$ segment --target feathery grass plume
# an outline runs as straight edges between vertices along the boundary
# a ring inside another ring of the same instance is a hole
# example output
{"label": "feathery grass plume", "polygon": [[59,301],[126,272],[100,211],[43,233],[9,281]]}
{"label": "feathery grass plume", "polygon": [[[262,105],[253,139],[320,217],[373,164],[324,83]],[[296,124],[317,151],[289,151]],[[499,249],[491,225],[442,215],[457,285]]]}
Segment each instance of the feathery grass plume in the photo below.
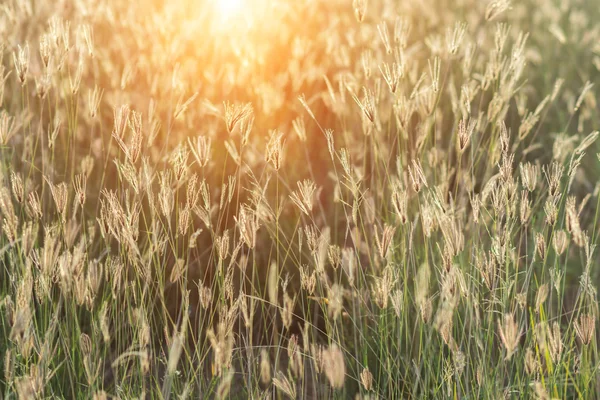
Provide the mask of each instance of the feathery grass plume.
{"label": "feathery grass plume", "polygon": [[393,271],[391,265],[388,265],[384,270],[382,278],[375,278],[375,281],[372,285],[371,293],[376,304],[382,309],[387,308],[390,294],[397,280],[393,276]]}
{"label": "feathery grass plume", "polygon": [[580,155],[584,153],[586,149],[593,145],[597,139],[600,134],[600,132],[598,131],[593,131],[587,136],[583,139],[579,145],[575,150],[575,155]]}
{"label": "feathery grass plume", "polygon": [[180,97],[175,108],[175,111],[173,117],[175,119],[181,119],[183,115],[191,104],[198,96],[199,92],[195,92],[184,102],[182,102],[183,98],[184,97]]}
{"label": "feathery grass plume", "polygon": [[404,69],[405,68],[404,64],[400,63],[392,62],[391,66],[387,63],[381,64],[379,68],[382,75],[391,93],[394,94],[396,93],[399,87],[401,81],[405,74]]}
{"label": "feathery grass plume", "polygon": [[[321,275],[325,271],[326,261],[329,256],[330,244],[330,229],[327,227],[318,232],[317,228],[311,226],[305,229],[310,251],[314,261],[317,274]],[[344,269],[349,264],[344,264],[344,257],[342,253],[339,265],[343,265]],[[352,276],[353,270],[345,270]],[[353,268],[355,266],[351,265],[349,266]]]}
{"label": "feathery grass plume", "polygon": [[528,375],[534,375],[538,374],[541,370],[541,367],[537,357],[532,349],[528,347],[525,354],[525,370]]}
{"label": "feathery grass plume", "polygon": [[257,232],[260,227],[258,214],[248,206],[244,205],[240,208],[239,215],[239,219],[237,216],[233,216],[239,230],[241,238],[246,246],[250,249],[254,249],[256,245]]}
{"label": "feathery grass plume", "polygon": [[467,120],[463,118],[459,121],[457,139],[457,148],[460,154],[463,153],[470,142],[475,128],[477,124],[477,121],[472,119]]}
{"label": "feathery grass plume", "polygon": [[358,22],[363,22],[367,11],[368,1],[369,0],[353,0],[353,3],[352,3],[354,11],[355,16]]}
{"label": "feathery grass plume", "polygon": [[537,184],[537,180],[539,175],[539,166],[532,164],[528,162],[527,163],[519,165],[520,171],[521,181],[523,185],[529,192],[533,192],[535,189]]}
{"label": "feathery grass plume", "polygon": [[250,306],[248,306],[248,302],[246,300],[247,295],[240,293],[237,301],[238,301],[244,322],[246,328],[251,328],[253,325],[255,313],[256,302],[254,298],[249,298]]}
{"label": "feathery grass plume", "polygon": [[207,336],[213,350],[213,370],[216,375],[221,376],[225,370],[229,369],[231,365],[234,341],[233,333],[228,325],[223,322],[219,322],[217,326],[217,332],[215,333],[212,328],[209,328],[207,332]]}
{"label": "feathery grass plume", "polygon": [[597,294],[597,290],[594,284],[592,283],[589,271],[587,268],[580,277],[579,282],[579,287],[583,294],[591,298],[595,298],[596,294]]}
{"label": "feathery grass plume", "polygon": [[268,296],[268,301],[273,305],[278,305],[279,275],[278,264],[274,261],[270,265],[268,272],[268,280],[267,284]]}
{"label": "feathery grass plume", "polygon": [[581,314],[579,319],[575,321],[574,325],[576,334],[578,338],[584,346],[589,345],[595,338],[595,331],[596,319],[593,315],[589,314]]}
{"label": "feathery grass plume", "polygon": [[478,224],[480,220],[481,203],[481,199],[480,195],[476,194],[474,194],[469,197],[469,199],[472,209],[472,213],[473,223]]}
{"label": "feathery grass plume", "polygon": [[523,310],[526,308],[527,304],[527,293],[525,292],[520,292],[515,295],[515,299],[518,306]]}
{"label": "feathery grass plume", "polygon": [[534,112],[528,112],[522,120],[518,130],[518,136],[517,134],[518,141],[523,141],[529,134],[533,128],[538,122],[540,118],[540,114],[543,109],[545,105],[549,100],[549,98],[547,95],[542,102],[538,106]]}
{"label": "feathery grass plume", "polygon": [[545,239],[543,233],[539,232],[537,232],[535,236],[535,246],[537,253],[542,261],[546,258],[547,251],[546,253],[547,248]]}
{"label": "feathery grass plume", "polygon": [[181,278],[184,275],[185,271],[186,264],[184,259],[178,259],[172,269],[169,278],[169,282],[172,283],[178,282]]}
{"label": "feathery grass plume", "polygon": [[535,382],[531,382],[530,386],[534,389],[535,398],[541,400],[553,400],[548,393],[543,383],[542,383],[538,381],[533,381]]}
{"label": "feathery grass plume", "polygon": [[558,363],[562,354],[563,350],[563,346],[562,337],[558,323],[554,321],[551,328],[544,323],[540,325],[540,329],[545,330],[544,334],[540,336],[540,346],[548,351],[551,358],[554,363]]}
{"label": "feathery grass plume", "polygon": [[4,356],[4,365],[3,363],[4,369],[4,375],[5,381],[7,385],[11,385],[13,381],[14,375],[14,368],[15,366],[13,358],[13,354],[11,349],[7,349]]}
{"label": "feathery grass plume", "polygon": [[8,112],[4,109],[0,111],[0,146],[6,146],[10,140],[17,132],[20,126],[14,117],[10,116]]}
{"label": "feathery grass plume", "polygon": [[561,294],[561,285],[564,275],[564,271],[561,271],[557,269],[554,268],[550,270],[551,281],[555,290],[556,290],[557,294]]}
{"label": "feathery grass plume", "polygon": [[235,125],[243,119],[249,117],[253,113],[253,109],[251,103],[239,104],[233,104],[229,102],[223,102],[224,114],[224,118],[227,130],[230,133],[232,133]]}
{"label": "feathery grass plume", "polygon": [[289,360],[289,366],[292,372],[293,376],[302,380],[304,377],[304,366],[303,357],[298,341],[298,335],[293,334],[288,342],[287,352]]}
{"label": "feathery grass plume", "polygon": [[207,166],[211,158],[212,145],[212,141],[210,137],[204,136],[197,136],[194,142],[188,137],[188,144],[193,155],[197,162],[199,166],[203,168]]}
{"label": "feathery grass plume", "polygon": [[574,243],[579,247],[583,247],[585,244],[585,235],[581,228],[579,221],[578,213],[576,209],[575,201],[575,197],[569,196],[566,202],[566,220],[565,224],[568,232],[570,233]]}
{"label": "feathery grass plume", "polygon": [[273,380],[273,385],[280,391],[284,393],[292,399],[297,399],[297,393],[295,385],[286,376],[282,371],[277,371]]}
{"label": "feathery grass plume", "polygon": [[319,191],[313,181],[309,179],[297,182],[298,190],[293,192],[290,196],[292,200],[304,214],[309,215],[312,211],[315,200],[318,196]]}
{"label": "feathery grass plume", "polygon": [[68,188],[66,183],[64,182],[58,184],[54,184],[46,178],[46,181],[50,188],[51,193],[57,210],[62,219],[63,223],[66,222],[66,214],[68,199]]}
{"label": "feathery grass plume", "polygon": [[164,217],[169,221],[174,208],[174,192],[171,186],[172,179],[171,170],[166,171],[161,171],[159,177],[160,190],[158,198],[159,200],[160,209]]}
{"label": "feathery grass plume", "polygon": [[74,76],[69,75],[69,82],[71,93],[74,96],[78,94],[80,88],[82,77],[84,65],[83,64],[83,60],[80,55],[76,70]]}
{"label": "feathery grass plume", "polygon": [[108,317],[108,307],[106,303],[104,303],[100,310],[98,317],[99,321],[98,322],[104,343],[106,344],[110,343],[111,337],[110,331],[111,333],[110,325]]}
{"label": "feathery grass plume", "polygon": [[546,282],[546,284],[541,285],[538,289],[536,296],[535,307],[536,313],[539,313],[541,308],[543,304],[546,300],[549,294],[550,288],[549,290],[549,286]]}
{"label": "feathery grass plume", "polygon": [[239,125],[239,129],[241,136],[241,146],[244,147],[248,144],[250,139],[250,135],[254,126],[254,122],[255,118],[253,114],[251,114],[240,121]]}
{"label": "feathery grass plume", "polygon": [[419,193],[422,187],[428,187],[426,179],[419,161],[413,159],[411,165],[408,167],[408,171],[412,185],[413,190],[417,193]]}
{"label": "feathery grass plume", "polygon": [[43,391],[43,383],[42,378],[39,374],[37,364],[30,367],[30,371],[27,375],[16,378],[14,383],[18,398],[21,399],[33,399],[37,398],[41,396]]}
{"label": "feathery grass plume", "polygon": [[521,223],[525,225],[529,223],[530,222],[531,212],[531,201],[529,200],[529,196],[527,191],[526,190],[522,190],[521,195],[521,197],[519,213]]}
{"label": "feathery grass plume", "polygon": [[513,176],[513,170],[514,154],[510,154],[504,153],[502,156],[501,161],[499,165],[499,170],[501,179],[506,183],[512,182]]}
{"label": "feathery grass plume", "polygon": [[266,349],[262,349],[261,352],[260,370],[261,382],[266,385],[267,384],[271,381],[271,367],[268,353]]}
{"label": "feathery grass plume", "polygon": [[585,98],[585,97],[592,88],[595,85],[589,81],[586,81],[577,100],[573,109],[573,113],[578,111],[582,104]]}
{"label": "feathery grass plume", "polygon": [[35,242],[37,238],[38,226],[30,221],[26,221],[22,227],[21,239],[22,247],[22,251],[24,256],[29,256],[34,246]]}
{"label": "feathery grass plume", "polygon": [[17,45],[18,51],[13,53],[13,57],[14,65],[16,73],[18,80],[23,87],[26,82],[27,78],[27,74],[29,69],[30,59],[29,45],[27,42],[23,48],[21,45]]}
{"label": "feathery grass plume", "polygon": [[429,295],[430,276],[431,274],[429,265],[427,263],[423,263],[418,270],[414,285],[414,300],[417,307],[421,310],[426,307],[427,299]]}
{"label": "feathery grass plume", "polygon": [[390,251],[396,229],[388,224],[384,224],[383,230],[381,234],[381,239],[377,229],[374,229],[375,237],[375,242],[379,251],[379,254],[382,259],[387,259]]}
{"label": "feathery grass plume", "polygon": [[334,283],[328,290],[327,298],[328,312],[329,317],[333,320],[337,320],[340,316],[343,310],[343,303],[344,289],[340,284]]}
{"label": "feathery grass plume", "polygon": [[558,214],[558,202],[561,200],[557,197],[548,197],[544,205],[544,212],[546,216],[546,223],[551,226],[554,226],[557,220]]}
{"label": "feathery grass plume", "polygon": [[94,384],[99,376],[102,364],[98,361],[94,366],[94,356],[92,350],[92,344],[91,340],[88,335],[82,334],[80,338],[80,346],[83,357],[83,362],[85,374],[88,383],[91,387]]}
{"label": "feathery grass plume", "polygon": [[114,125],[112,133],[114,137],[119,139],[122,141],[125,132],[125,128],[127,127],[131,110],[129,104],[124,104],[119,107],[115,107],[113,110]]}
{"label": "feathery grass plume", "polygon": [[[171,162],[175,180],[177,182],[181,182],[186,175],[188,171],[188,166],[187,164],[189,156],[189,151],[186,147],[182,145],[178,145],[174,151],[172,155]],[[133,159],[132,162],[136,162]]]}
{"label": "feathery grass plume", "polygon": [[456,256],[464,249],[464,235],[458,221],[450,216],[445,214],[439,208],[435,211],[437,220],[444,239],[444,253],[451,258]]}
{"label": "feathery grass plume", "polygon": [[327,251],[327,255],[330,265],[336,270],[338,269],[342,262],[342,250],[339,246],[335,245],[328,245]]}
{"label": "feathery grass plume", "polygon": [[[2,106],[4,101],[4,95],[6,87],[6,83],[10,74],[13,71],[8,71],[5,75],[6,68],[4,65],[0,65],[0,106]],[[4,49],[4,45],[0,45],[0,53],[3,53]],[[0,55],[0,61],[2,57]]]}
{"label": "feathery grass plume", "polygon": [[462,351],[458,350],[454,350],[452,353],[452,358],[453,366],[455,373],[455,374],[460,376],[463,372],[467,364],[466,363],[466,357],[464,353]]}
{"label": "feathery grass plume", "polygon": [[88,56],[91,58],[94,58],[94,39],[93,28],[88,24],[84,24],[79,27],[78,32],[83,39],[86,48],[88,52]]}
{"label": "feathery grass plume", "polygon": [[19,218],[15,212],[10,194],[10,190],[3,186],[0,190],[0,213],[3,218],[3,226],[2,224],[3,231],[11,244],[17,239],[18,235]]}
{"label": "feathery grass plume", "polygon": [[290,329],[293,319],[293,315],[295,300],[295,295],[292,299],[286,291],[283,298],[283,308],[280,309],[281,316],[283,324],[286,330]]}
{"label": "feathery grass plume", "polygon": [[376,117],[376,102],[375,95],[373,91],[364,87],[362,89],[363,95],[361,100],[352,90],[350,92],[354,100],[364,114],[364,115],[371,123],[375,123]]}
{"label": "feathery grass plume", "polygon": [[92,352],[92,344],[91,339],[88,334],[83,333],[79,338],[79,345],[83,355],[86,356],[90,356]]}
{"label": "feathery grass plume", "polygon": [[234,370],[230,370],[222,377],[216,392],[216,399],[222,400],[228,398],[232,383],[234,375]]}
{"label": "feathery grass plume", "polygon": [[363,386],[366,391],[371,391],[371,390],[373,386],[373,376],[371,372],[369,371],[368,367],[367,367],[362,370],[362,371],[360,375],[360,379]]}
{"label": "feathery grass plume", "polygon": [[86,199],[87,176],[83,174],[79,174],[75,176],[75,181],[74,179],[73,184],[75,191],[75,196],[80,206],[84,206]]}
{"label": "feathery grass plume", "polygon": [[429,72],[432,85],[431,86],[433,92],[436,93],[439,91],[440,87],[439,88],[440,78],[441,66],[441,62],[440,58],[436,56],[433,60],[433,65],[430,60],[428,60]]}
{"label": "feathery grass plume", "polygon": [[191,212],[190,208],[186,206],[182,210],[179,215],[178,230],[178,234],[184,237],[187,233],[191,223]]}
{"label": "feathery grass plume", "polygon": [[385,21],[383,21],[377,25],[377,30],[386,50],[387,54],[392,54],[392,48],[390,42],[387,24]]}
{"label": "feathery grass plume", "polygon": [[449,26],[446,31],[446,44],[447,50],[450,55],[454,55],[457,54],[459,48],[464,38],[468,24],[460,22],[456,22],[452,30]]}
{"label": "feathery grass plume", "polygon": [[323,366],[324,368],[323,361],[323,357],[325,349],[322,345],[311,343],[310,347],[310,351],[312,355],[313,364],[314,370],[315,368],[316,373],[320,373],[324,371]]}
{"label": "feathery grass plume", "polygon": [[39,99],[45,99],[52,85],[51,77],[47,74],[43,74],[43,75],[34,79],[35,80],[36,94]]}
{"label": "feathery grass plume", "polygon": [[564,172],[564,167],[557,162],[553,162],[553,163],[545,167],[544,170],[548,186],[548,192],[551,197],[555,197],[559,194],[560,184],[561,179]]}
{"label": "feathery grass plume", "polygon": [[208,310],[211,304],[213,296],[212,289],[209,287],[205,286],[201,283],[197,283],[198,289],[198,293],[199,301],[201,306],[204,310]]}
{"label": "feathery grass plume", "polygon": [[93,171],[95,162],[93,157],[89,155],[87,155],[81,160],[80,167],[81,174],[87,178],[85,179],[89,179]]}
{"label": "feathery grass plume", "polygon": [[404,292],[400,289],[396,289],[391,295],[391,302],[394,312],[399,319],[401,315],[404,307]]}
{"label": "feathery grass plume", "polygon": [[266,153],[266,162],[271,164],[273,168],[277,171],[279,171],[282,165],[283,161],[283,148],[284,144],[283,137],[283,133],[276,131],[271,131],[269,135],[269,139],[267,144]]}
{"label": "feathery grass plume", "polygon": [[101,390],[93,394],[93,400],[107,400],[108,398],[108,396],[106,392],[102,390]]}
{"label": "feathery grass plume", "polygon": [[442,279],[441,297],[433,323],[434,328],[439,331],[445,343],[454,346],[454,340],[451,335],[453,323],[453,315],[458,302],[458,295],[457,284],[455,275],[457,270],[455,268],[451,268]]}
{"label": "feathery grass plume", "polygon": [[323,368],[331,386],[335,389],[339,389],[343,387],[346,373],[346,369],[343,352],[335,343],[323,351]]}
{"label": "feathery grass plume", "polygon": [[518,327],[513,314],[508,313],[503,315],[503,321],[498,320],[498,329],[499,335],[503,345],[506,350],[505,360],[509,360],[516,351],[518,347],[520,338],[522,331]]}
{"label": "feathery grass plume", "polygon": [[50,65],[51,60],[53,56],[53,52],[52,45],[51,41],[52,39],[50,35],[46,33],[41,35],[39,42],[39,52],[40,58],[45,69],[47,69]]}
{"label": "feathery grass plume", "polygon": [[307,140],[307,136],[306,125],[303,117],[301,116],[298,117],[292,121],[292,126],[293,130],[296,134],[296,135],[301,142],[306,142]]}
{"label": "feathery grass plume", "polygon": [[397,218],[401,224],[406,224],[408,220],[408,214],[407,216],[408,206],[408,197],[406,191],[401,188],[399,184],[392,184],[391,202]]}
{"label": "feathery grass plume", "polygon": [[312,296],[315,290],[317,281],[316,276],[316,271],[313,270],[311,274],[308,271],[308,266],[300,267],[301,283],[302,290],[306,290],[307,294]]}

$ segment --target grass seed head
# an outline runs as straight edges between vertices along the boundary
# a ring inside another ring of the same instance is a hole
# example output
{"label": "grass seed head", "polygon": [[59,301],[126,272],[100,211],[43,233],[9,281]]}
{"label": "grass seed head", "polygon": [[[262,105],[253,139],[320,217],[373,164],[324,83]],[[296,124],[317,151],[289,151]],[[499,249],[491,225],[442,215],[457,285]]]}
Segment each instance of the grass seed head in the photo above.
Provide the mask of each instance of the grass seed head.
{"label": "grass seed head", "polygon": [[587,346],[596,338],[595,333],[596,318],[590,314],[582,314],[579,319],[575,321],[574,325],[577,336],[583,345]]}
{"label": "grass seed head", "polygon": [[292,399],[297,398],[295,386],[282,371],[278,371],[273,379],[273,385],[279,390],[288,396]]}
{"label": "grass seed head", "polygon": [[345,379],[346,371],[344,358],[342,350],[335,343],[323,352],[323,368],[331,386],[335,389],[339,389],[343,387]]}
{"label": "grass seed head", "polygon": [[370,391],[372,389],[373,383],[373,376],[371,372],[369,371],[368,367],[367,367],[362,370],[362,371],[360,375],[362,385],[366,391]]}
{"label": "grass seed head", "polygon": [[498,330],[501,341],[504,346],[506,350],[505,360],[509,360],[516,351],[518,347],[521,334],[521,332],[518,328],[518,326],[513,315],[511,314],[505,314],[502,321],[498,320]]}

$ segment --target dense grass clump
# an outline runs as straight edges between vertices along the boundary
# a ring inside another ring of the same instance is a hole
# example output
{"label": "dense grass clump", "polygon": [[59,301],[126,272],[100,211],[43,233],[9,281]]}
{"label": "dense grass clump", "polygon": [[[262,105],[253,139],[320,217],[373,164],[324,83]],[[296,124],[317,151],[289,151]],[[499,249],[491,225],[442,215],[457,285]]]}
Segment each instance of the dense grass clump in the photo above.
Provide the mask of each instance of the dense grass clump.
{"label": "dense grass clump", "polygon": [[596,98],[600,67],[600,10],[592,0],[421,0],[245,0],[231,7],[218,0],[58,0],[7,0],[0,8],[0,398],[157,398],[316,398],[397,399],[600,398],[598,323],[600,176],[600,110]]}

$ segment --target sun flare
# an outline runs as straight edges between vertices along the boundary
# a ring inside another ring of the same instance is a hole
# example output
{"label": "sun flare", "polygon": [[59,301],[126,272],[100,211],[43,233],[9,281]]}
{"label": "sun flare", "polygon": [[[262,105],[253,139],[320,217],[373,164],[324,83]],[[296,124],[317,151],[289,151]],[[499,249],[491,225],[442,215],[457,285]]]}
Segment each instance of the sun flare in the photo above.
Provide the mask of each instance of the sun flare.
{"label": "sun flare", "polygon": [[226,18],[234,15],[240,13],[244,5],[244,0],[216,0],[216,4],[219,11],[222,16]]}

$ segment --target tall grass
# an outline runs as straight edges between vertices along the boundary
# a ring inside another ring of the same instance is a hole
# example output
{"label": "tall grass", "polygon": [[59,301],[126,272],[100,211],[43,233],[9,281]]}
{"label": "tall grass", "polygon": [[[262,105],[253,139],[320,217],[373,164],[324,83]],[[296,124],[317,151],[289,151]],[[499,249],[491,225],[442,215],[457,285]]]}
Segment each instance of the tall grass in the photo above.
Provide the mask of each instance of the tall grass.
{"label": "tall grass", "polygon": [[600,396],[597,301],[600,165],[596,85],[600,69],[600,12],[592,1],[511,1],[249,0],[244,8],[226,15],[209,0],[10,1],[0,7],[0,236],[0,398],[385,398],[595,398]]}

